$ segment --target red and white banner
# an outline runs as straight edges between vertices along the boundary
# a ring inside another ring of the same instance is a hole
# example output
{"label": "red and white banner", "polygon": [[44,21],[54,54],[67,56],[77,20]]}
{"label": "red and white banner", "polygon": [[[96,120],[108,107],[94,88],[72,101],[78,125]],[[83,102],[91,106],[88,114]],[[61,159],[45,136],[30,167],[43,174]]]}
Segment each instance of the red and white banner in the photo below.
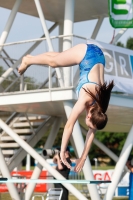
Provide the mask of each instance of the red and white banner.
{"label": "red and white banner", "polygon": [[[94,179],[97,180],[111,180],[112,179],[114,170],[93,170]],[[118,185],[120,186],[124,186],[122,185],[127,186],[129,185],[129,174],[128,171],[119,183]]]}

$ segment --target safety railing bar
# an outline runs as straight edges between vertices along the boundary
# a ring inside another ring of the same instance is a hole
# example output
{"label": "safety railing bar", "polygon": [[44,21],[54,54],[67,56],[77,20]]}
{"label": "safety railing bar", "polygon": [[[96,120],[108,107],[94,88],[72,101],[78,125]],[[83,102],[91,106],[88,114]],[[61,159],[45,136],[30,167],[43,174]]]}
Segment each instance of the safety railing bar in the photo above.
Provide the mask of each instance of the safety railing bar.
{"label": "safety railing bar", "polygon": [[[76,87],[70,86],[69,87],[65,87],[61,88],[62,87],[54,88],[41,89],[29,90],[27,91],[29,92],[25,91],[21,91],[18,93],[34,93],[36,90],[36,94],[37,93],[41,91],[45,91],[45,92],[49,91],[53,92],[51,91],[60,91],[64,90],[62,91],[67,90],[73,89]],[[5,96],[10,94],[10,92],[6,93],[0,93],[0,96]]]}
{"label": "safety railing bar", "polygon": [[[29,40],[25,40],[21,41],[8,43],[2,44],[1,43],[0,47],[3,46],[9,46],[18,44],[22,44],[27,43],[41,41],[46,40],[46,37],[42,37],[42,38],[33,39]],[[51,36],[50,39],[54,39],[58,38],[69,37],[71,36],[76,37],[78,38],[87,40],[88,38],[77,35],[71,34],[67,35],[63,35],[55,36]]]}
{"label": "safety railing bar", "polygon": [[[13,84],[7,87],[10,87],[5,89],[2,93],[7,92],[8,89],[10,89],[11,86],[14,84],[12,83],[10,84]],[[19,82],[17,83],[21,83],[18,81],[19,80],[20,76],[16,78],[13,82],[16,83],[17,81]],[[33,83],[27,82],[26,82],[25,83],[25,84],[32,85],[34,84]],[[6,78],[5,79],[5,80],[9,81],[13,81]],[[40,85],[38,84],[40,83],[37,84],[37,83],[33,85]],[[23,77],[26,79],[28,77]],[[18,80],[16,80],[16,79],[17,79]],[[43,84],[44,84],[44,83],[43,82]],[[38,87],[38,89],[39,89],[39,88]]]}
{"label": "safety railing bar", "polygon": [[[88,39],[87,38],[76,35],[70,34],[72,35],[66,35],[54,36],[50,38],[58,38],[71,36],[84,39]],[[49,79],[49,77],[42,85],[38,87],[38,89],[42,88],[47,82],[48,84]],[[13,82],[15,83],[13,83],[9,86],[7,87],[9,88],[5,88],[7,89],[3,92],[6,92],[11,88],[13,84],[16,83],[17,79],[16,81]],[[39,40],[43,40],[47,38],[45,38],[41,37],[43,38],[36,39]],[[72,68],[72,75],[74,73]],[[72,87],[73,85],[73,78],[72,80]],[[5,52],[4,52],[5,54],[7,53]],[[36,40],[31,40],[34,41]],[[53,73],[52,72],[52,74],[53,74]],[[53,75],[52,76],[53,78]],[[1,77],[2,77],[2,76],[1,75]],[[5,78],[5,77],[4,76],[4,78]]]}
{"label": "safety railing bar", "polygon": [[[62,90],[67,89],[65,90],[72,89],[74,88],[73,84],[72,86],[67,87],[63,88],[65,87],[61,88],[62,87],[51,88],[47,89],[49,88],[43,89],[47,91],[48,90],[52,91],[53,90]],[[8,94],[8,90],[18,81],[20,77],[17,77],[4,91],[0,93],[1,94],[3,94],[7,92]],[[49,79],[48,77],[43,84],[36,89],[33,90],[38,90],[42,89],[43,86],[48,83]],[[33,84],[29,82],[30,83],[26,82],[24,83],[26,84],[33,85]],[[54,76],[56,72],[53,72],[52,77]],[[32,93],[32,90],[28,90],[29,93],[31,91]],[[7,80],[9,79],[4,79]],[[36,85],[38,85],[37,83]]]}

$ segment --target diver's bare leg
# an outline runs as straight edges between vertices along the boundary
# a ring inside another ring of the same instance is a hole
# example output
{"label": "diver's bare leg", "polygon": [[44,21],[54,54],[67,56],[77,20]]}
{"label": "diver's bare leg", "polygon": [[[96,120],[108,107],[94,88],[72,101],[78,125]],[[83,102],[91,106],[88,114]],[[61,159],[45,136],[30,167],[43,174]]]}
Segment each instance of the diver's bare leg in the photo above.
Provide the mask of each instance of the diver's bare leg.
{"label": "diver's bare leg", "polygon": [[83,58],[85,54],[86,50],[86,45],[84,44],[80,44],[73,47],[68,50],[61,52],[62,53],[52,52],[44,53],[36,56],[32,56],[28,55],[24,57],[20,66],[18,70],[19,73],[22,74],[23,74],[26,69],[31,65],[35,64],[42,65],[47,65],[55,68],[58,67],[65,67],[75,65],[80,63],[80,62]]}

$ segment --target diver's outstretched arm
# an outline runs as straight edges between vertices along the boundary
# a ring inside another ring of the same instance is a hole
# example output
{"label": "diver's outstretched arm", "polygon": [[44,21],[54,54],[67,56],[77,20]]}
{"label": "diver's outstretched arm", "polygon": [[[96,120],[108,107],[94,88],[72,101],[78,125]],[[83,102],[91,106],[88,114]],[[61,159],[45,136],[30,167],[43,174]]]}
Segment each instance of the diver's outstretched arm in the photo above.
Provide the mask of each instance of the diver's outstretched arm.
{"label": "diver's outstretched arm", "polygon": [[87,157],[91,146],[93,141],[96,130],[94,130],[90,128],[87,134],[84,148],[83,152],[80,158],[78,159],[77,160],[76,165],[74,169],[75,172],[80,172],[82,169],[84,165],[85,161]]}
{"label": "diver's outstretched arm", "polygon": [[69,141],[72,133],[73,131],[74,125],[80,114],[84,111],[86,102],[86,98],[83,98],[79,97],[78,101],[76,103],[73,108],[71,113],[65,126],[62,139],[61,148],[60,156],[63,163],[69,168],[71,168],[70,164],[67,161],[65,156],[65,152]]}

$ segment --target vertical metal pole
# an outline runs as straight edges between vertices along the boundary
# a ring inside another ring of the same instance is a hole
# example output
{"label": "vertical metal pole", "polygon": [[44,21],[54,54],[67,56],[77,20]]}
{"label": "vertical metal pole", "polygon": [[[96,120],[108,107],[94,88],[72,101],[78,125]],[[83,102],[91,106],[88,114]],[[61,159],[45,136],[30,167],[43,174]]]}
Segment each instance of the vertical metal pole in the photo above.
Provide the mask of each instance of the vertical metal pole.
{"label": "vertical metal pole", "polygon": [[31,156],[28,154],[27,153],[26,160],[26,171],[30,171],[31,161],[30,160]]}
{"label": "vertical metal pole", "polygon": [[[65,7],[64,24],[64,35],[68,35],[73,33],[73,28],[74,18],[74,14],[75,0],[66,0],[65,3]],[[67,68],[63,68],[63,72],[64,82],[65,87],[66,87],[70,86],[71,82],[71,67],[65,67]],[[72,37],[64,37],[63,42],[63,51],[68,49],[72,47]]]}
{"label": "vertical metal pole", "polygon": [[[77,151],[78,157],[80,157],[83,151],[84,147],[84,143],[82,135],[78,121],[75,124],[72,135],[73,139],[75,143],[75,146]],[[94,179],[92,171],[90,162],[88,156],[85,163],[85,164],[83,168],[84,175],[86,180],[92,180]],[[92,200],[100,200],[100,198],[97,190],[96,185],[94,185],[88,184],[88,187],[90,195]],[[68,116],[69,118],[71,112],[73,108],[73,103],[70,101],[65,101],[64,104],[65,111],[68,119]]]}
{"label": "vertical metal pole", "polygon": [[[63,50],[63,38],[61,38],[63,37],[59,38],[59,52],[62,52]],[[61,22],[59,24],[59,35],[63,35],[64,24]],[[63,72],[63,68],[60,68],[60,69],[62,76],[64,82]]]}
{"label": "vertical metal pole", "polygon": [[112,180],[112,182],[109,186],[107,190],[106,194],[104,198],[104,200],[112,200],[115,190],[118,184],[122,174],[124,168],[127,161],[129,155],[131,151],[133,144],[133,124],[131,128],[131,129],[128,135],[125,143],[121,153],[118,161],[115,168],[113,175],[111,182]]}
{"label": "vertical metal pole", "polygon": [[[48,43],[49,51],[53,51],[53,48],[50,37],[47,27],[45,18],[43,14],[42,7],[41,9],[40,1],[38,0],[34,0],[36,5],[37,10],[40,18],[43,29]],[[54,69],[56,70],[57,76],[61,87],[65,86],[64,85],[63,80],[61,76],[61,73],[59,68]]]}
{"label": "vertical metal pole", "polygon": [[49,89],[53,88],[52,87],[52,69],[49,65],[49,76],[48,74],[49,78]]}
{"label": "vertical metal pole", "polygon": [[[61,118],[57,118],[54,122],[54,123],[48,137],[46,142],[44,146],[45,150],[47,148],[52,148],[54,142],[60,127],[61,122]],[[26,190],[25,195],[25,200],[27,200],[31,199],[32,194],[36,185],[35,183],[29,183]],[[40,163],[36,163],[38,164],[36,165],[31,177],[31,179],[38,179],[43,168],[43,167]]]}
{"label": "vertical metal pole", "polygon": [[[59,38],[59,52],[62,52],[63,48],[63,38],[61,38],[63,37]],[[63,29],[64,25],[61,21],[59,24],[59,35],[63,35],[63,31],[64,27]]]}
{"label": "vertical metal pole", "polygon": [[24,75],[25,74],[21,75],[20,80],[20,91],[23,91],[24,89]]}
{"label": "vertical metal pole", "polygon": [[[16,0],[16,1],[12,10],[11,11],[11,12],[6,25],[4,31],[3,31],[1,36],[0,39],[0,45],[4,44],[10,31],[12,25],[18,10],[22,0]],[[0,50],[0,54],[3,48],[1,45]]]}
{"label": "vertical metal pole", "polygon": [[[9,178],[7,179],[11,179],[11,176],[9,170],[7,166],[3,155],[2,152],[2,151],[0,147],[0,169],[3,176],[4,177]],[[12,199],[19,200],[20,200],[20,198],[16,188],[14,184],[12,183],[7,183],[7,186],[10,194],[12,198]]]}

